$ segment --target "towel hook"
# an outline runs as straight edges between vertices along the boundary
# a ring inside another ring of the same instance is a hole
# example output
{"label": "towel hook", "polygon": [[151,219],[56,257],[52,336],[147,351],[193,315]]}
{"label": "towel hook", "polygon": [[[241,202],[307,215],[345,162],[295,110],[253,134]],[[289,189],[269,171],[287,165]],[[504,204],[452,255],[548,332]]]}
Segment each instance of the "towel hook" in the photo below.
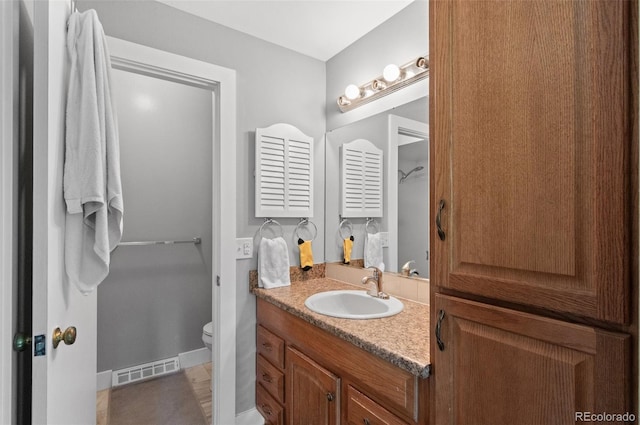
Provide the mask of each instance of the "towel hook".
{"label": "towel hook", "polygon": [[[339,232],[340,235],[343,240],[353,236],[353,226],[350,220],[349,220],[345,218],[343,219],[340,215]],[[343,230],[345,230],[345,228],[349,232],[347,236],[344,235]]]}
{"label": "towel hook", "polygon": [[294,234],[296,238],[297,239],[301,239],[299,236],[298,231],[301,227],[310,225],[313,226],[314,231],[313,231],[312,235],[313,235],[310,240],[313,241],[317,236],[318,230],[316,225],[311,221],[307,218],[301,218],[295,229]]}
{"label": "towel hook", "polygon": [[[379,225],[375,219],[376,218],[369,217],[366,219],[365,230],[369,233],[370,233],[374,234],[379,232]],[[374,232],[370,232],[369,230],[369,226],[372,225]]]}
{"label": "towel hook", "polygon": [[[259,231],[260,236],[264,238],[263,229],[268,225],[273,224],[277,225],[280,230],[280,236],[283,237],[284,235],[282,227],[279,222],[271,218],[265,218],[263,224],[260,226]],[[277,235],[273,237],[277,237]]]}

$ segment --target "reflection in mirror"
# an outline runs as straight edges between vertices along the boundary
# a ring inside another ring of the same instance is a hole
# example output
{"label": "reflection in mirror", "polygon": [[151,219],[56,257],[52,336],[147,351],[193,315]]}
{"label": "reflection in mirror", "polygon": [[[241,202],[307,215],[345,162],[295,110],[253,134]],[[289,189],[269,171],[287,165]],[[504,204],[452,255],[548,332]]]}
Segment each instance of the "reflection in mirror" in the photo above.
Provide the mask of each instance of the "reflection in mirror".
{"label": "reflection in mirror", "polygon": [[398,271],[409,276],[429,277],[429,265],[428,238],[415,237],[415,235],[429,235],[429,183],[428,138],[423,135],[406,135],[402,138],[404,143],[398,145],[398,172],[397,221]]}
{"label": "reflection in mirror", "polygon": [[[326,168],[325,195],[325,258],[327,262],[343,262],[344,239],[340,234],[340,145],[364,137],[384,152],[383,216],[377,219],[380,230],[387,241],[383,249],[383,260],[386,271],[401,272],[402,266],[410,260],[416,261],[409,264],[409,273],[413,270],[418,273],[416,277],[429,278],[428,250],[429,234],[428,225],[429,177],[428,150],[428,100],[424,97],[392,109],[333,130],[326,134],[325,157]],[[366,218],[350,218],[353,228],[352,264],[361,266],[364,253],[364,241]],[[406,174],[405,180],[399,170]]]}

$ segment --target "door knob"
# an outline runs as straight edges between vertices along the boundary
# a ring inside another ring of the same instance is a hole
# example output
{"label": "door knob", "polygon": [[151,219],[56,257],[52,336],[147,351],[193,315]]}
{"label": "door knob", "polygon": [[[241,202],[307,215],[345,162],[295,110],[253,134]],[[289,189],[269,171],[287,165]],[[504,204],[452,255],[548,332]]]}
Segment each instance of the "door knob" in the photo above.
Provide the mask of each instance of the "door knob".
{"label": "door knob", "polygon": [[30,346],[32,342],[32,338],[23,333],[19,332],[14,335],[13,343],[13,347],[14,351],[21,352],[25,351],[26,350],[28,346]]}
{"label": "door knob", "polygon": [[53,337],[53,348],[56,349],[60,342],[64,342],[66,346],[67,345],[71,345],[75,342],[77,334],[76,328],[73,326],[69,326],[63,333],[59,327],[54,330]]}

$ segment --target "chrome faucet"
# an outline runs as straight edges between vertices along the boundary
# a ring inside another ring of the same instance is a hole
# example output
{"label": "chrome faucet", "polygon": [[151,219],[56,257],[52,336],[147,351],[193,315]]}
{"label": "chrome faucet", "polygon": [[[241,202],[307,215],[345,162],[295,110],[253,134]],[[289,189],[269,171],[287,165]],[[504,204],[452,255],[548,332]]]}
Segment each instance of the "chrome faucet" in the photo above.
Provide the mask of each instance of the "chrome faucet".
{"label": "chrome faucet", "polygon": [[383,272],[376,267],[369,267],[373,269],[373,276],[366,276],[362,278],[362,284],[366,285],[371,282],[374,283],[374,286],[366,292],[371,296],[383,299],[387,299],[390,297],[382,291],[383,287]]}
{"label": "chrome faucet", "polygon": [[419,275],[418,271],[414,268],[412,270],[411,265],[411,264],[415,264],[415,260],[410,260],[403,265],[401,269],[402,273],[402,275],[406,276],[410,276]]}

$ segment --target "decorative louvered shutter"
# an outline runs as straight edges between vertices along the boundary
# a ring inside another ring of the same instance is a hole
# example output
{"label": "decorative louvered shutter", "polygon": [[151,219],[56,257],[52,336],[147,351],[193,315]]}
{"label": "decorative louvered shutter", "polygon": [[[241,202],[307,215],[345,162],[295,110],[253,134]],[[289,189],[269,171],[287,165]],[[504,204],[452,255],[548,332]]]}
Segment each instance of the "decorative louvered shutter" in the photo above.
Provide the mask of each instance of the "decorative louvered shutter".
{"label": "decorative louvered shutter", "polygon": [[341,178],[342,194],[341,213],[342,217],[383,217],[383,151],[379,149],[370,141],[363,139],[357,139],[341,146]]}
{"label": "decorative louvered shutter", "polygon": [[313,138],[306,135],[292,125],[280,123],[266,128],[257,128],[256,132],[255,213],[255,217],[313,217]]}

